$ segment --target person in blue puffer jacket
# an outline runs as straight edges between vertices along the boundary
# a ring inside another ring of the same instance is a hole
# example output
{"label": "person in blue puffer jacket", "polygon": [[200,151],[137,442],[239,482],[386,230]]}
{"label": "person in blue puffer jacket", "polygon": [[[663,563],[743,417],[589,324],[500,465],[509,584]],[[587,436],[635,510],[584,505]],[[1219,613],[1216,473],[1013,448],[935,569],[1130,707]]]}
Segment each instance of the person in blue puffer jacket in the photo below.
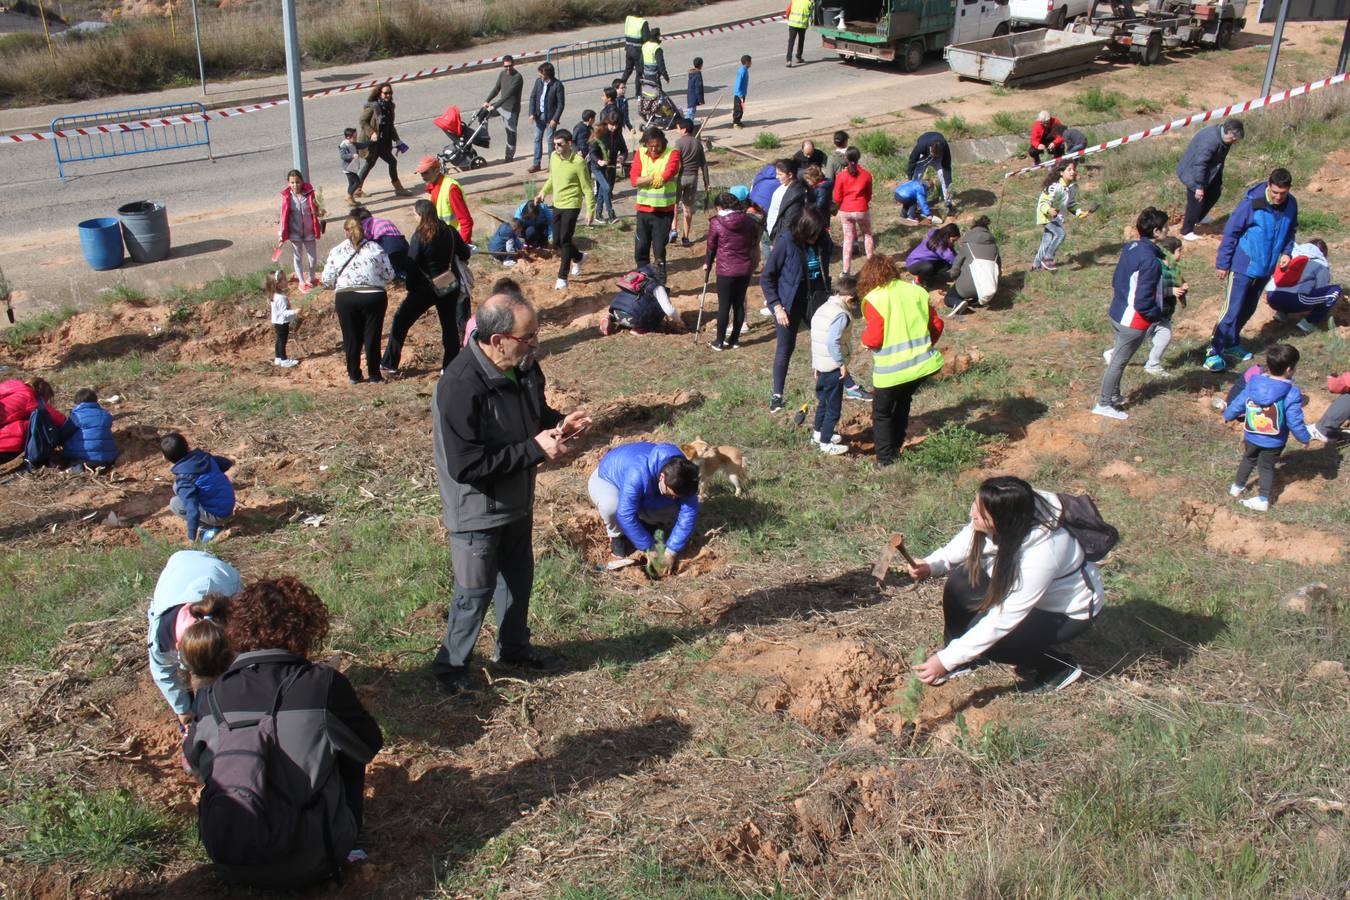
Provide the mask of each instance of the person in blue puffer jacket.
{"label": "person in blue puffer jacket", "polygon": [[1267,512],[1273,485],[1275,465],[1291,434],[1306,446],[1313,438],[1304,420],[1301,391],[1292,381],[1301,354],[1293,345],[1277,344],[1268,349],[1265,372],[1255,374],[1229,403],[1224,413],[1224,421],[1243,420],[1243,455],[1230,491],[1232,497],[1239,498],[1245,490],[1247,480],[1254,467],[1258,472],[1259,494],[1239,502],[1245,507],[1260,512]]}
{"label": "person in blue puffer jacket", "polygon": [[78,391],[75,395],[76,404],[72,410],[63,429],[63,444],[59,459],[62,465],[72,468],[78,468],[86,464],[94,468],[110,466],[120,455],[112,433],[112,417],[98,402],[96,391],[86,388]]}
{"label": "person in blue puffer jacket", "polygon": [[1291,193],[1292,176],[1286,169],[1278,168],[1271,172],[1267,183],[1250,186],[1226,224],[1215,264],[1218,277],[1226,282],[1225,299],[1203,368],[1216,373],[1227,368],[1226,355],[1243,362],[1253,355],[1240,344],[1241,331],[1255,311],[1268,280],[1277,267],[1288,266],[1293,248],[1298,218],[1298,203]]}
{"label": "person in blue puffer jacket", "polygon": [[231,460],[210,454],[201,449],[191,450],[185,438],[175,431],[162,437],[160,441],[161,452],[172,465],[175,493],[170,502],[170,511],[186,520],[188,541],[200,540],[206,544],[214,539],[234,511],[235,495],[231,480],[224,474],[233,464]]}
{"label": "person in blue puffer jacket", "polygon": [[617,446],[606,453],[588,482],[589,493],[604,523],[611,545],[610,569],[632,563],[630,558],[636,551],[647,552],[656,544],[651,530],[659,527],[666,531],[665,546],[672,575],[679,554],[684,550],[693,534],[699,510],[699,469],[677,445],[666,443],[636,442]]}

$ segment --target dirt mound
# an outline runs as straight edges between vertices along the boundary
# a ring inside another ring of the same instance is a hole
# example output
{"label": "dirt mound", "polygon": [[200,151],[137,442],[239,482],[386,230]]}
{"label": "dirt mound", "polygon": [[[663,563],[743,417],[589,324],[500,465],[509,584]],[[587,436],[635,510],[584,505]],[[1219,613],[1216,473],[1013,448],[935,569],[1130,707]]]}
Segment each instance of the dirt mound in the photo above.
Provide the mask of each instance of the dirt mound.
{"label": "dirt mound", "polygon": [[1204,531],[1206,545],[1213,549],[1235,554],[1257,561],[1274,558],[1302,564],[1330,565],[1339,562],[1344,549],[1343,541],[1335,535],[1324,532],[1311,533],[1307,530],[1272,521],[1267,516],[1241,515],[1235,510],[1201,502],[1187,504],[1183,514],[1187,527]]}

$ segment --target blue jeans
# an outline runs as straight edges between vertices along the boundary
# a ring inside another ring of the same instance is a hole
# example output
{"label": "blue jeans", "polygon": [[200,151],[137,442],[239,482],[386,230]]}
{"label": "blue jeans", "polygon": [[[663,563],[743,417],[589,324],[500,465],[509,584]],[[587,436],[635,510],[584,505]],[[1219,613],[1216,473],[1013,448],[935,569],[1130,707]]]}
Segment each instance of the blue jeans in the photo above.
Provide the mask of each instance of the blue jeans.
{"label": "blue jeans", "polygon": [[598,218],[603,211],[608,217],[614,217],[615,213],[612,204],[612,186],[606,178],[602,169],[592,164],[590,169],[595,185],[594,215]]}
{"label": "blue jeans", "polygon": [[844,386],[839,369],[830,371],[818,372],[816,378],[816,386],[817,408],[813,430],[819,433],[821,442],[829,444],[841,415]]}
{"label": "blue jeans", "polygon": [[1054,221],[1049,221],[1043,227],[1043,236],[1033,262],[1033,269],[1045,261],[1053,262],[1057,251],[1065,237],[1065,229],[1061,223]]}
{"label": "blue jeans", "polygon": [[1224,306],[1213,333],[1210,349],[1210,355],[1221,356],[1226,350],[1239,345],[1242,329],[1254,313],[1269,276],[1256,277],[1230,272],[1226,286]]}
{"label": "blue jeans", "polygon": [[1319,291],[1303,294],[1298,294],[1292,291],[1282,290],[1272,291],[1267,294],[1267,303],[1272,309],[1286,313],[1308,313],[1307,320],[1310,324],[1318,325],[1326,320],[1341,294],[1341,286],[1332,284]]}
{"label": "blue jeans", "polygon": [[533,163],[534,167],[540,167],[546,144],[551,154],[552,142],[556,126],[549,126],[546,120],[542,121],[535,119],[535,135],[533,149]]}

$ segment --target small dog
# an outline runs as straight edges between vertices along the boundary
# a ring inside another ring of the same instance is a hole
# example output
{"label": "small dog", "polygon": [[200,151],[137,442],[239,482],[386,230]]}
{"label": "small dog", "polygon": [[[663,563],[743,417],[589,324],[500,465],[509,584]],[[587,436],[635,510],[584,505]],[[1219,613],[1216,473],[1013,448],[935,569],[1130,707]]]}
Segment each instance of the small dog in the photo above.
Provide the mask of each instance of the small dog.
{"label": "small dog", "polygon": [[704,441],[701,437],[697,437],[693,442],[680,446],[686,457],[698,465],[700,473],[700,493],[712,477],[719,472],[725,473],[733,486],[735,496],[742,496],[742,479],[749,480],[744,466],[745,458],[741,451],[729,445],[713,446]]}

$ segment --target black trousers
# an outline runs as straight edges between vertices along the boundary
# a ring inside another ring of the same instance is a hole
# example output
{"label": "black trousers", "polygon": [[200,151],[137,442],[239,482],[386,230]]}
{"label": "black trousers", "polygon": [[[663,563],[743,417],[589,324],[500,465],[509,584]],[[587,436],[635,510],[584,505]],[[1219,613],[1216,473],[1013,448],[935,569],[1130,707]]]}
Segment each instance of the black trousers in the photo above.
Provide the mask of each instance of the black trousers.
{"label": "black trousers", "polygon": [[279,359],[283,359],[287,358],[286,353],[289,331],[289,323],[284,323],[278,324],[274,323],[274,329],[275,343],[274,341],[275,358]]}
{"label": "black trousers", "polygon": [[364,348],[368,374],[373,381],[382,380],[379,372],[380,352],[380,338],[387,305],[387,295],[386,291],[371,292],[341,290],[336,293],[335,310],[339,321],[347,372],[350,379],[360,381],[362,377],[361,356]]}
{"label": "black trousers", "polygon": [[1267,448],[1261,447],[1244,440],[1243,445],[1243,452],[1234,481],[1238,485],[1245,485],[1253,469],[1258,471],[1259,497],[1269,499],[1272,491],[1276,463],[1283,451],[1284,447]]}
{"label": "black trousers", "polygon": [[368,155],[363,161],[356,188],[362,188],[377,159],[385,161],[388,167],[391,182],[395,185],[399,184],[397,161],[393,153],[392,144],[382,142],[371,144],[368,150]]}
{"label": "black trousers", "polygon": [[582,256],[573,243],[581,209],[566,209],[553,207],[553,227],[555,247],[559,250],[560,259],[559,263],[558,278],[565,281],[568,277],[570,263],[581,261]]}
{"label": "black trousers", "polygon": [[794,40],[796,44],[796,60],[803,61],[804,40],[806,32],[806,28],[795,28],[789,25],[788,30],[787,60],[791,61],[793,57],[793,52]]}
{"label": "black trousers", "polygon": [[[746,298],[751,276],[725,276],[717,275],[716,280],[716,288],[718,299],[715,340],[719,345],[730,346],[737,345],[745,316],[746,306]],[[729,316],[731,323],[731,331],[728,338],[727,329]]]}
{"label": "black trousers", "polygon": [[[1075,619],[1061,613],[1032,609],[1017,626],[983,653],[983,657],[992,661],[1030,669],[1041,675],[1050,675],[1061,669],[1070,658],[1067,654],[1050,649],[1084,633],[1091,627],[1092,619]],[[949,643],[967,633],[985,613],[978,611],[988,590],[989,578],[982,573],[973,587],[970,582],[966,565],[961,563],[949,572],[943,594],[944,640]]]}
{"label": "black trousers", "polygon": [[1181,234],[1188,234],[1193,232],[1195,227],[1212,209],[1220,198],[1222,191],[1222,180],[1221,174],[1213,179],[1204,189],[1204,200],[1197,200],[1194,195],[1194,190],[1186,187],[1186,206],[1182,225]]}
{"label": "black trousers", "polygon": [[913,395],[926,380],[926,377],[893,386],[882,387],[873,384],[873,424],[875,453],[878,461],[883,464],[889,464],[894,462],[906,437]]}
{"label": "black trousers", "polygon": [[364,789],[366,777],[366,766],[356,762],[340,754],[338,758],[338,773],[344,789],[345,801],[354,818],[358,833],[363,828],[364,814]]}
{"label": "black trousers", "polygon": [[659,211],[637,211],[635,238],[635,263],[640,266],[651,263],[653,254],[664,282],[666,273],[666,249],[670,232],[674,222],[674,207]]}
{"label": "black trousers", "polygon": [[744,112],[744,99],[738,96],[734,96],[732,109],[733,117],[733,125],[737,125],[741,124]]}
{"label": "black trousers", "polygon": [[626,84],[631,74],[636,73],[640,82],[643,67],[641,46],[635,47],[631,45],[626,45],[625,54],[625,67],[622,75],[620,81]]}
{"label": "black trousers", "polygon": [[775,327],[776,335],[775,351],[772,370],[772,395],[780,397],[784,394],[786,377],[791,359],[794,353],[798,334],[806,317],[807,299],[803,296],[798,296],[788,312],[788,326],[779,323],[776,315],[771,317]]}
{"label": "black trousers", "polygon": [[402,349],[408,333],[413,324],[431,308],[435,308],[440,322],[443,351],[442,369],[454,359],[459,349],[459,329],[456,323],[456,309],[458,293],[442,298],[437,298],[433,289],[429,288],[410,290],[394,314],[381,363],[382,369],[397,370],[400,366]]}
{"label": "black trousers", "polygon": [[924,286],[928,286],[942,277],[950,270],[950,265],[944,261],[925,260],[908,267],[910,272],[916,276]]}

